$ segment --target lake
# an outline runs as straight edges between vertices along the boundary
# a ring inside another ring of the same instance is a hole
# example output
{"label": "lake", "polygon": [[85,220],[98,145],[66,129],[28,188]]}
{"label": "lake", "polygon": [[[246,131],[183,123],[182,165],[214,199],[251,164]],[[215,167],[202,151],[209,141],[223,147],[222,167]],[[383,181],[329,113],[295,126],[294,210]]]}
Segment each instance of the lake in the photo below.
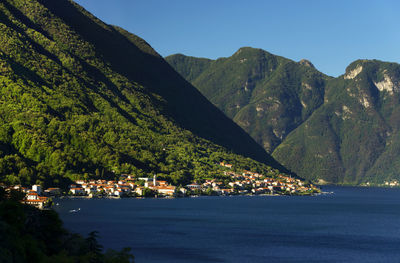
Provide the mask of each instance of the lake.
{"label": "lake", "polygon": [[[99,231],[99,241],[106,248],[120,249],[124,247],[132,247],[136,262],[309,262],[400,262],[400,189],[341,187],[323,187],[323,191],[334,193],[310,197],[267,196],[200,197],[196,198],[161,199],[68,199],[54,200],[60,204],[56,207],[67,229],[85,235],[94,230]],[[78,213],[70,213],[69,210],[79,209]]]}

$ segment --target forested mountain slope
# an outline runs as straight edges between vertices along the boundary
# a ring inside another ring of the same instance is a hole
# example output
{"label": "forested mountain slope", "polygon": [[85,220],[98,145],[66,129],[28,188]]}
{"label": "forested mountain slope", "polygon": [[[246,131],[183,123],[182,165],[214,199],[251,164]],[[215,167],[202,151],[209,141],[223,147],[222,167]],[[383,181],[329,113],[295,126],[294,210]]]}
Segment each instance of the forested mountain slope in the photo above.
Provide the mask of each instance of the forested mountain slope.
{"label": "forested mountain slope", "polygon": [[64,178],[103,177],[121,173],[132,173],[138,175],[150,175],[154,174],[178,184],[188,182],[194,179],[209,178],[217,175],[219,161],[224,160],[234,163],[238,167],[272,171],[272,167],[285,170],[238,126],[223,114],[177,73],[142,39],[120,28],[105,24],[73,2],[66,0],[53,1],[47,0],[8,0],[0,2],[0,169],[1,181],[12,184],[42,182],[47,186],[63,182]]}
{"label": "forested mountain slope", "polygon": [[[261,145],[270,153],[275,149],[290,132],[308,118],[313,111],[323,103],[325,81],[329,78],[316,70],[312,65],[306,61],[299,63],[271,54],[263,50],[245,47],[240,49],[229,58],[223,58],[204,64],[205,59],[199,59],[199,62],[195,62],[195,58],[181,59],[182,55],[175,55],[165,58],[184,77],[193,83],[204,95],[244,129]],[[201,74],[197,73],[201,70]]]}
{"label": "forested mountain slope", "polygon": [[[349,65],[344,75],[337,78],[329,77],[317,71],[310,62],[303,60],[297,63],[259,49],[242,48],[230,57],[209,62],[199,70],[196,66],[200,64],[193,57],[189,60],[180,58],[184,55],[173,55],[165,58],[185,79],[193,71],[191,82],[207,97],[245,130],[280,162],[302,177],[316,181],[324,180],[325,182],[359,184],[368,182],[379,184],[387,181],[400,179],[399,169],[400,161],[399,129],[400,111],[399,105],[400,99],[400,65],[374,60],[359,60]],[[187,67],[177,62],[189,62]],[[189,72],[182,71],[183,68],[190,68]]]}
{"label": "forested mountain slope", "polygon": [[330,81],[326,87],[325,102],[309,119],[293,132],[286,139],[274,152],[274,156],[294,170],[312,179],[323,179],[330,182],[357,183],[380,183],[399,179],[400,157],[400,130],[400,96],[399,92],[400,82],[400,65],[378,61],[360,60],[351,64],[346,70],[346,74]]}

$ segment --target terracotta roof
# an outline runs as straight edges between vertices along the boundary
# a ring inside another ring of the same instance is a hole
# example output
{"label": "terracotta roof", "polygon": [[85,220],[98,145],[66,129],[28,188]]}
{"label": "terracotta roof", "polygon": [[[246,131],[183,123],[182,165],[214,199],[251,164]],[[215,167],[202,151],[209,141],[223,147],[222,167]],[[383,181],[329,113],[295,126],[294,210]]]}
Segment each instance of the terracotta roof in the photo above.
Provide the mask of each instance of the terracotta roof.
{"label": "terracotta roof", "polygon": [[37,199],[32,200],[24,199],[25,202],[43,202],[47,201],[48,198],[46,197],[40,197]]}

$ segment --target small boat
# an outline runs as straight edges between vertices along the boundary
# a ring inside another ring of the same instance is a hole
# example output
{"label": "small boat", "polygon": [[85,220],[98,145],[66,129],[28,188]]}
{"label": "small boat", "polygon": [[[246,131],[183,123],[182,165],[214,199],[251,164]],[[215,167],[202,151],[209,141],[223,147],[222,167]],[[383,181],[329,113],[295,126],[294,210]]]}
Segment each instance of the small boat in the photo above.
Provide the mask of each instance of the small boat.
{"label": "small boat", "polygon": [[69,211],[70,213],[74,213],[80,211],[80,209],[79,207],[76,211],[76,209],[70,210]]}

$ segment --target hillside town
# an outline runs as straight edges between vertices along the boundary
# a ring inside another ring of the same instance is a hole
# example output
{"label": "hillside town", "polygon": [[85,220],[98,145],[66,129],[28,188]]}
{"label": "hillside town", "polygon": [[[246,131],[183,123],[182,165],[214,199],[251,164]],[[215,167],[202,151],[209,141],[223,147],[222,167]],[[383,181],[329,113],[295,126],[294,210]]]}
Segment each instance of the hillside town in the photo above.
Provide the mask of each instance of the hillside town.
{"label": "hillside town", "polygon": [[177,186],[171,185],[166,181],[157,179],[155,175],[151,178],[143,177],[138,178],[133,175],[124,174],[120,175],[119,180],[77,180],[65,190],[58,188],[50,188],[43,190],[40,185],[34,185],[29,188],[20,186],[20,185],[9,187],[5,190],[18,190],[25,193],[24,203],[32,205],[42,209],[51,205],[51,201],[50,197],[69,196],[78,196],[90,198],[99,197],[108,197],[112,198],[129,197],[178,197],[208,195],[311,195],[319,192],[318,188],[311,184],[306,184],[299,179],[288,176],[279,175],[274,178],[268,177],[262,174],[245,170],[239,173],[232,170],[232,165],[221,161],[220,166],[225,168],[223,172],[225,178],[230,178],[229,182],[216,179],[206,180],[203,182],[196,182],[183,186]]}

